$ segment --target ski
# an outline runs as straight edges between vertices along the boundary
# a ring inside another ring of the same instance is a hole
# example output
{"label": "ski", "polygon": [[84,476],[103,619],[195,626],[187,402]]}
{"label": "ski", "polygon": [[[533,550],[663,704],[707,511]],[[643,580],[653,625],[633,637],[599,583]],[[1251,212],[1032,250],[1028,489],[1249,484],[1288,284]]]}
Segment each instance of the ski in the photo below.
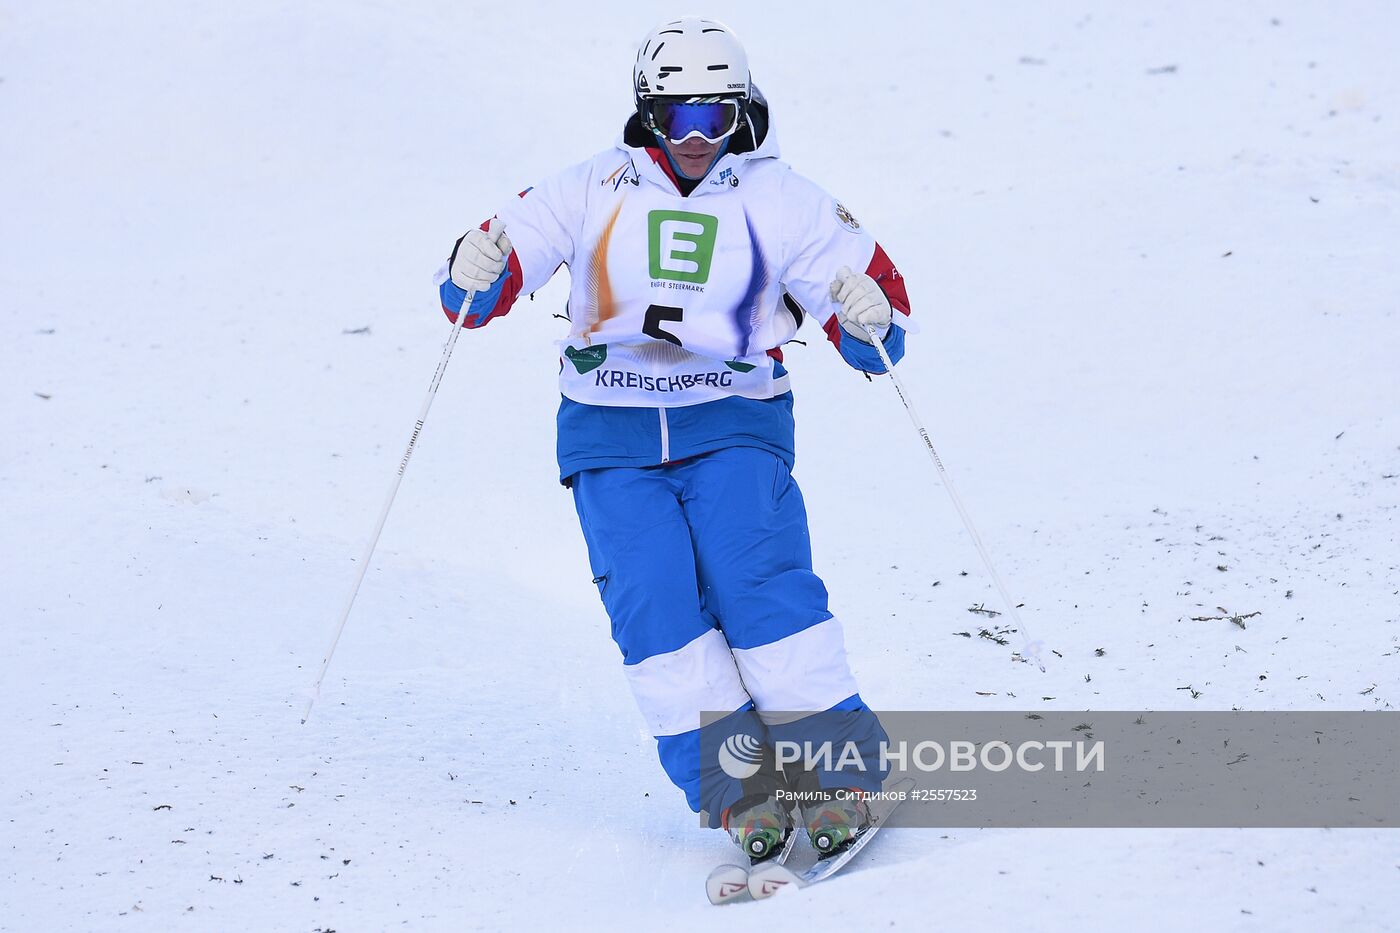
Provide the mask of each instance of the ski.
{"label": "ski", "polygon": [[859,834],[849,846],[835,855],[818,861],[802,873],[794,872],[783,863],[756,866],[747,876],[748,892],[753,899],[767,898],[786,890],[809,886],[831,877],[848,863],[869,843],[914,786],[914,779],[906,778],[887,789],[883,798],[871,807],[872,824]]}
{"label": "ski", "polygon": [[[746,897],[749,893],[749,876],[752,868],[733,864],[722,864],[713,869],[706,880],[706,889],[707,895],[712,904],[721,905]],[[794,828],[789,834],[783,847],[778,854],[771,859],[761,863],[760,866],[776,865],[783,866],[795,849],[800,832],[798,828]]]}

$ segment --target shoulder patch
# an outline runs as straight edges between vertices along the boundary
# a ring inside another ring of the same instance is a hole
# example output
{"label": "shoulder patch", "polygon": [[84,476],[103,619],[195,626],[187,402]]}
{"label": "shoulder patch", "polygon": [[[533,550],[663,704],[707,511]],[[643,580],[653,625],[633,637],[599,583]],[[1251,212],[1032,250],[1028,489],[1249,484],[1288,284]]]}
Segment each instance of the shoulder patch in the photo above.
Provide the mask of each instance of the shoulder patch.
{"label": "shoulder patch", "polygon": [[844,227],[852,232],[858,232],[860,229],[860,224],[845,206],[837,201],[835,208],[835,214],[838,221]]}

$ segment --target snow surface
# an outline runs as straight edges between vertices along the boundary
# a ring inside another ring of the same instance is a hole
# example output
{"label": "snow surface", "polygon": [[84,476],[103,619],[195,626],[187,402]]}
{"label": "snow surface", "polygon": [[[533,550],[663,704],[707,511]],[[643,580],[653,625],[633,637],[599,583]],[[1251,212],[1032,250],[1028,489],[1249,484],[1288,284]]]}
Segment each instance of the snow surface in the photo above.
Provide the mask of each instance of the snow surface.
{"label": "snow surface", "polygon": [[[387,2],[0,3],[0,636],[0,930],[712,929],[735,922],[757,929],[1399,929],[1400,839],[1393,831],[889,831],[841,878],[796,897],[714,911],[701,883],[730,843],[699,828],[659,769],[620,673],[568,496],[555,484],[552,425],[563,278],[459,345],[311,722],[298,724],[301,706],[447,332],[429,278],[455,237],[524,186],[611,143],[626,112],[633,43],[670,9],[631,4]],[[799,464],[817,551],[866,698],[879,709],[1394,709],[1400,686],[1400,414],[1400,64],[1396,8],[1387,2],[940,4],[735,4],[708,6],[745,38],[789,161],[839,195],[901,264],[923,329],[901,369],[1034,634],[1057,652],[1044,675],[978,634],[997,601],[889,386],[849,372],[813,328],[788,353],[798,398]],[[1245,627],[1191,617],[1252,614]]]}

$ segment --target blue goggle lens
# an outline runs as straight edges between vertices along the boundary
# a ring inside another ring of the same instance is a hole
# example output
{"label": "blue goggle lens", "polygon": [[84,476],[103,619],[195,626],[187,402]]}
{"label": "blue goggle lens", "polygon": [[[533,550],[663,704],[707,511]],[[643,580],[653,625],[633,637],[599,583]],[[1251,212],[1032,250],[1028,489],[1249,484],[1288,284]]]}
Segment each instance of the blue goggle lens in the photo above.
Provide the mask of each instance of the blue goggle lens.
{"label": "blue goggle lens", "polygon": [[675,100],[658,99],[651,102],[650,111],[654,129],[673,142],[678,143],[697,133],[709,142],[717,142],[733,133],[737,126],[740,110],[738,100],[731,99],[703,102],[691,102]]}

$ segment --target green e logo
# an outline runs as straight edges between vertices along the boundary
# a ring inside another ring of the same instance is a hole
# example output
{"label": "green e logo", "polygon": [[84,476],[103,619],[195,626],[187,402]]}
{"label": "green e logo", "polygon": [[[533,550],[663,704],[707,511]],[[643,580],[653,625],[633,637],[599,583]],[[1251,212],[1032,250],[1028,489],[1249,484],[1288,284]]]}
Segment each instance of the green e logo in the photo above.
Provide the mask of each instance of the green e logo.
{"label": "green e logo", "polygon": [[653,279],[667,279],[685,282],[703,283],[708,280],[713,256],[718,219],[714,216],[680,211],[654,210],[648,214],[649,236],[650,274]]}

